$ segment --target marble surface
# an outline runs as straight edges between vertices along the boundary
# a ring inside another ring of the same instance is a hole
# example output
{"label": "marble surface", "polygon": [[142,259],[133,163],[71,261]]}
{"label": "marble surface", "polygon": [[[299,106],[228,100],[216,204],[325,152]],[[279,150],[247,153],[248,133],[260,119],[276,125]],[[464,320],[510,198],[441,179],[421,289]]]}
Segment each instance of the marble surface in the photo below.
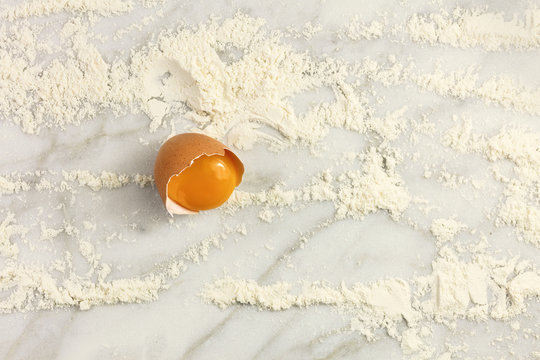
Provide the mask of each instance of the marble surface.
{"label": "marble surface", "polygon": [[[104,261],[122,266],[114,275],[143,273],[208,236],[241,223],[247,224],[248,235],[231,235],[220,250],[211,250],[207,261],[192,265],[154,302],[144,304],[101,306],[85,311],[71,309],[0,315],[0,358],[7,359],[402,359],[399,343],[387,337],[370,344],[360,334],[339,332],[349,326],[348,319],[329,307],[316,307],[278,312],[261,311],[251,307],[234,307],[224,310],[202,303],[199,294],[204,284],[225,274],[269,284],[275,281],[325,280],[333,284],[373,281],[388,276],[410,277],[429,273],[436,249],[428,228],[430,217],[406,211],[405,218],[412,218],[422,226],[417,230],[391,220],[384,211],[369,215],[363,221],[343,220],[315,233],[306,247],[289,253],[289,248],[298,243],[301,236],[334,215],[332,203],[309,204],[294,213],[287,209],[270,224],[258,220],[259,207],[249,207],[231,216],[219,210],[192,217],[175,217],[171,223],[154,188],[130,185],[120,189],[95,192],[81,187],[76,195],[65,193],[54,194],[30,192],[0,198],[0,206],[14,212],[21,223],[34,224],[44,220],[50,227],[68,221],[83,229],[83,220],[97,224],[95,231],[83,230],[83,237],[100,240],[98,246]],[[144,43],[162,28],[173,28],[180,19],[195,24],[213,14],[231,16],[238,8],[267,20],[269,27],[283,29],[290,25],[301,26],[308,20],[323,25],[323,31],[308,42],[302,39],[285,40],[316,54],[328,53],[351,60],[368,55],[378,59],[394,53],[400,58],[415,57],[419,66],[428,68],[439,58],[450,68],[474,64],[483,66],[484,74],[507,72],[531,86],[539,83],[538,52],[506,52],[493,55],[480,49],[463,50],[397,42],[390,39],[354,42],[335,39],[335,30],[355,14],[368,23],[387,11],[390,22],[402,22],[414,12],[436,11],[441,5],[435,2],[357,1],[170,1],[163,5],[165,17],[117,41],[108,41],[98,46],[108,57],[125,57],[127,48]],[[151,174],[157,149],[170,130],[163,129],[151,135],[148,131],[148,118],[143,115],[115,117],[106,112],[79,126],[68,126],[65,130],[47,129],[38,136],[28,135],[10,123],[2,123],[0,130],[0,172],[81,169]],[[258,190],[282,180],[290,187],[300,185],[320,170],[336,166],[336,157],[344,151],[359,151],[366,146],[366,137],[334,129],[325,140],[326,151],[314,158],[306,149],[274,154],[261,145],[252,150],[238,152],[247,169],[242,190]],[[422,178],[422,164],[405,161],[399,168],[412,194],[421,194],[440,207],[437,217],[462,215],[470,225],[493,234],[493,247],[524,255],[540,264],[537,248],[517,241],[510,227],[496,228],[486,218],[485,209],[495,206],[497,198],[489,194],[502,188],[494,183],[475,200],[471,188],[459,197],[436,181]],[[471,114],[482,119],[487,132],[492,132],[504,123],[521,123],[540,129],[537,118],[469,100],[460,102],[417,90],[381,87],[380,92],[387,100],[377,110],[382,113],[409,104],[411,117],[426,113],[439,129],[450,128],[452,114]],[[489,343],[495,338],[512,334],[508,324],[491,321],[483,324],[460,324],[465,329],[477,329],[471,354],[478,357],[509,355]],[[449,150],[426,138],[414,147],[405,138],[398,146],[405,152],[416,152],[436,165],[444,163]],[[450,171],[489,180],[487,163],[476,155],[446,161]],[[141,9],[128,16],[101,20],[95,28],[106,33],[138,21],[157,9]],[[450,330],[439,325],[434,328],[438,351],[442,351]],[[519,7],[514,2],[486,1],[492,9],[512,12]],[[75,247],[63,234],[53,243],[57,252]],[[526,354],[535,348],[534,342],[519,340],[513,348]],[[534,324],[539,314],[533,313],[521,321]],[[178,118],[177,129],[189,128],[190,123]],[[469,7],[477,3],[462,0],[461,6]],[[450,1],[443,6],[452,9],[457,3]],[[58,203],[67,205],[61,209],[54,208]],[[109,245],[101,239],[111,236]],[[66,19],[59,16],[57,25]]]}

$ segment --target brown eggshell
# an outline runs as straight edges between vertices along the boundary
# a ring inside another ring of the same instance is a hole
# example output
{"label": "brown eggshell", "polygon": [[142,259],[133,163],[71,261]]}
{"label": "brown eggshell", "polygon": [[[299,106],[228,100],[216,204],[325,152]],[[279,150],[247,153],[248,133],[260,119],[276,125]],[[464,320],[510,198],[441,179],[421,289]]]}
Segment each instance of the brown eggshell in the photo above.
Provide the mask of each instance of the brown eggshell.
{"label": "brown eggshell", "polygon": [[157,155],[154,168],[154,176],[156,187],[163,201],[171,215],[174,213],[197,213],[189,210],[187,210],[167,197],[167,186],[169,181],[172,176],[177,175],[192,164],[194,160],[203,155],[219,155],[224,156],[226,151],[230,152],[237,166],[238,170],[241,176],[244,171],[243,163],[222,143],[206,135],[195,133],[183,133],[175,136],[167,140],[161,147]]}

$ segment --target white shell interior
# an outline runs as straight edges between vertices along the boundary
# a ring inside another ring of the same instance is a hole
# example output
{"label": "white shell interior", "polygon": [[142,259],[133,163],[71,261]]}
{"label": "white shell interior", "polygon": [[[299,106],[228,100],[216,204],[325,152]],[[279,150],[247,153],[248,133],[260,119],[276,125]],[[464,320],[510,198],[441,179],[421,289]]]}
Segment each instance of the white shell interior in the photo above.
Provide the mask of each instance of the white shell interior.
{"label": "white shell interior", "polygon": [[167,196],[165,205],[167,210],[172,217],[175,214],[184,215],[193,214],[197,214],[198,212],[187,209],[183,207],[171,199]]}

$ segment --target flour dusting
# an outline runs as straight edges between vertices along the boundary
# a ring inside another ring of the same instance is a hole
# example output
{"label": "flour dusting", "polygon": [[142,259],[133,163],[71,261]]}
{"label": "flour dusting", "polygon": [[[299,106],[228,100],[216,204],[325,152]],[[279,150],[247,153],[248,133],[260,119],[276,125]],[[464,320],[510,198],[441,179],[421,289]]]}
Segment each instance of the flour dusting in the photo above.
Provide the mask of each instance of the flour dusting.
{"label": "flour dusting", "polygon": [[447,44],[455,47],[466,48],[478,46],[490,51],[504,50],[513,48],[523,50],[538,48],[540,44],[540,10],[533,6],[520,15],[507,16],[506,14],[486,11],[482,9],[469,9],[457,8],[450,13],[444,10],[439,13],[433,13],[425,15],[413,15],[407,24],[410,37],[413,41],[432,44]]}
{"label": "flour dusting", "polygon": [[[405,44],[400,32],[411,41],[433,47],[447,45],[467,51],[476,46],[498,57],[502,50],[532,57],[540,43],[539,11],[532,5],[521,14],[513,15],[475,8],[411,14],[404,23],[391,25],[389,16],[366,21],[361,14],[347,14],[349,21],[332,31],[317,20],[279,30],[241,10],[225,18],[212,17],[193,25],[179,22],[146,36],[131,48],[112,53],[106,48],[167,18],[162,1],[107,0],[103,1],[30,1],[3,7],[0,13],[0,115],[9,131],[20,131],[29,141],[53,139],[36,163],[51,167],[54,152],[93,148],[83,141],[57,148],[55,135],[97,124],[95,148],[106,147],[108,141],[121,141],[127,150],[133,133],[136,145],[151,152],[175,132],[194,131],[220,139],[247,157],[259,151],[277,159],[246,171],[245,181],[222,208],[190,220],[167,219],[153,213],[151,166],[127,152],[100,155],[116,162],[92,169],[72,162],[49,169],[25,169],[27,159],[19,161],[22,170],[0,173],[0,292],[0,314],[66,308],[88,310],[96,306],[157,301],[164,291],[179,286],[192,268],[209,269],[207,283],[199,283],[202,300],[218,307],[253,306],[261,310],[277,312],[295,308],[307,313],[320,306],[333,307],[347,323],[342,332],[358,333],[370,343],[389,336],[407,358],[445,360],[478,356],[468,338],[485,325],[497,321],[511,329],[513,336],[490,343],[514,344],[519,333],[524,342],[540,338],[539,328],[524,326],[533,316],[540,292],[538,253],[540,246],[540,132],[525,125],[540,114],[540,87],[524,83],[517,75],[484,71],[474,63],[452,67],[452,57],[427,61],[396,53],[380,53],[379,43]],[[297,257],[317,254],[318,246],[328,246],[311,270],[324,270],[331,275],[348,268],[352,276],[338,281],[294,278],[306,264]],[[99,23],[134,14],[145,7],[151,14],[108,35],[100,32]],[[104,219],[114,223],[111,230],[84,211],[87,201],[106,213],[109,200],[115,207]],[[369,269],[383,270],[390,255],[394,274],[364,281],[361,276],[374,274]],[[138,208],[117,210],[124,195],[148,206],[147,213]],[[215,273],[216,260],[235,249],[234,261]],[[266,264],[250,276],[228,275],[236,271],[253,271],[243,260]],[[376,219],[381,243],[366,243]],[[60,15],[54,34],[39,22]],[[297,228],[296,219],[305,217],[315,225],[309,230]],[[134,234],[151,236],[148,255]],[[181,238],[193,228],[207,232],[198,239]],[[361,235],[357,230],[331,234],[339,226],[362,226]],[[162,237],[178,240],[172,252],[161,243]],[[133,163],[146,165],[145,171],[120,171]],[[336,47],[319,53],[316,46],[326,41]],[[361,45],[367,55],[350,55],[349,50]],[[123,120],[130,128],[123,133],[114,128]],[[419,97],[437,99],[427,106],[415,100]],[[130,254],[126,264],[110,254]],[[325,218],[314,216],[311,209],[324,209]],[[410,258],[409,248],[427,250]],[[460,110],[466,104],[476,109],[469,114]],[[441,329],[448,333],[448,341],[440,342]],[[404,261],[414,272],[396,268]],[[368,245],[383,252],[373,256]],[[463,202],[467,211],[453,210]],[[453,202],[440,202],[449,193]],[[290,172],[290,179],[274,175]],[[268,259],[252,249],[263,249]],[[82,215],[70,216],[72,207]],[[499,123],[493,113],[504,115]],[[266,236],[252,238],[260,230]]]}

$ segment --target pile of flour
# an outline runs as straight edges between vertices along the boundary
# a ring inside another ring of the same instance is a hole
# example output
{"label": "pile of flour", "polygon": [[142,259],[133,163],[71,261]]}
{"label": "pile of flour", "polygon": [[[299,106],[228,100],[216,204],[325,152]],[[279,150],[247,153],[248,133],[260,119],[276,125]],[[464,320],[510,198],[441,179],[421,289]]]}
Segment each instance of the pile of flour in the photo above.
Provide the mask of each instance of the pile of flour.
{"label": "pile of flour", "polygon": [[[450,359],[457,350],[438,351],[431,343],[433,324],[443,324],[453,330],[458,321],[514,320],[526,311],[529,299],[540,295],[540,275],[536,263],[503,254],[492,248],[488,236],[468,224],[467,214],[429,218],[427,226],[414,221],[408,211],[427,209],[432,203],[410,190],[401,172],[406,161],[421,162],[417,155],[400,150],[400,141],[428,136],[457,154],[478,154],[491,163],[492,178],[505,188],[498,204],[483,220],[514,229],[517,238],[530,244],[532,251],[540,251],[540,134],[524,128],[501,127],[496,135],[475,132],[471,120],[462,119],[436,139],[432,124],[421,124],[415,103],[380,114],[377,105],[387,100],[377,95],[376,86],[391,87],[409,86],[453,100],[468,100],[531,116],[540,115],[540,88],[529,88],[507,75],[481,76],[476,66],[447,71],[440,66],[431,72],[418,71],[412,58],[402,64],[393,55],[349,61],[327,55],[316,57],[287,43],[287,35],[308,41],[325,29],[311,23],[284,32],[268,29],[264,20],[239,12],[233,17],[162,31],[145,45],[132,48],[127,59],[105,57],[95,43],[111,39],[92,33],[97,18],[130,12],[136,5],[135,1],[98,1],[31,2],[2,10],[0,15],[8,25],[0,28],[0,116],[33,137],[45,128],[75,127],[100,115],[146,114],[149,133],[175,133],[173,118],[188,118],[193,130],[221,139],[233,147],[247,151],[260,143],[278,154],[293,148],[306,148],[316,154],[328,152],[321,146],[333,129],[341,129],[370,140],[368,147],[341,156],[354,170],[324,169],[296,189],[281,183],[251,191],[237,190],[222,210],[224,215],[234,214],[244,208],[257,206],[261,220],[270,224],[286,210],[293,215],[309,204],[325,202],[333,206],[333,216],[324,226],[343,220],[361,221],[372,214],[384,211],[392,221],[429,235],[437,251],[427,275],[408,278],[385,278],[369,283],[279,282],[264,285],[254,280],[225,277],[201,286],[203,299],[222,308],[240,304],[276,311],[320,305],[333,306],[350,319],[350,331],[358,331],[370,341],[378,340],[381,328],[400,344],[404,353],[413,357]],[[84,309],[105,304],[155,301],[190,265],[210,261],[213,250],[221,248],[227,239],[248,234],[246,225],[224,229],[137,276],[116,278],[114,265],[104,261],[98,249],[85,233],[96,229],[96,224],[49,226],[45,219],[33,225],[40,230],[40,239],[26,238],[31,227],[20,225],[15,214],[4,211],[0,224],[0,290],[9,295],[0,300],[0,313],[70,307]],[[522,19],[506,20],[502,14],[476,9],[456,9],[453,13],[415,14],[402,26],[413,42],[462,48],[479,47],[492,51],[511,48],[534,51],[540,42],[537,9],[526,10]],[[80,169],[59,171],[45,170],[0,174],[0,200],[35,192],[75,194],[87,187],[103,195],[129,185],[150,186],[154,183],[150,175]],[[65,252],[46,265],[30,264],[19,255],[21,245],[32,249],[34,242],[55,239],[59,234],[67,235],[91,270],[80,274],[73,263],[73,252]],[[357,15],[334,36],[349,41],[376,41],[396,35],[383,20],[363,23]],[[62,12],[73,14],[63,23],[57,39],[45,39],[45,29],[28,20],[34,16],[43,17]],[[304,112],[295,109],[294,96],[330,89],[332,100],[312,102]],[[506,159],[514,165],[510,175],[497,166]],[[459,194],[461,180],[447,186]],[[460,241],[463,234],[473,239],[468,244]],[[159,3],[147,1],[142,5],[157,7]]]}

